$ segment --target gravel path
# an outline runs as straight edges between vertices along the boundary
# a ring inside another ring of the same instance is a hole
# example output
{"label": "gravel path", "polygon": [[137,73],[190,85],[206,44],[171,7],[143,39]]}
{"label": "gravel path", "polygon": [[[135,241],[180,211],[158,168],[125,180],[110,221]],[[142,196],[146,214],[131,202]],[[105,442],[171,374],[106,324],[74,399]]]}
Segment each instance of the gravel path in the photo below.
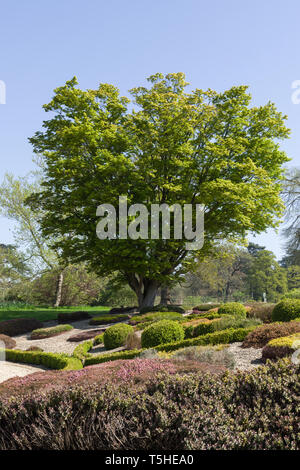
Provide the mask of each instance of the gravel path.
{"label": "gravel path", "polygon": [[261,359],[262,353],[262,349],[250,348],[241,348],[242,342],[231,343],[227,350],[227,351],[233,353],[235,361],[235,365],[234,370],[249,370],[264,364]]}
{"label": "gravel path", "polygon": [[[46,352],[61,353],[72,354],[76,346],[82,342],[68,342],[67,339],[72,336],[86,330],[106,328],[112,325],[109,324],[107,325],[89,325],[89,319],[72,323],[73,329],[57,336],[45,339],[35,340],[30,340],[30,333],[13,337],[17,342],[15,349],[20,349],[25,350],[32,346],[36,346],[42,348]],[[48,322],[43,327],[49,327],[57,325],[57,322]]]}
{"label": "gravel path", "polygon": [[42,371],[42,373],[45,369],[37,366],[13,363],[11,362],[0,361],[0,383],[17,376],[22,377],[32,373]]}

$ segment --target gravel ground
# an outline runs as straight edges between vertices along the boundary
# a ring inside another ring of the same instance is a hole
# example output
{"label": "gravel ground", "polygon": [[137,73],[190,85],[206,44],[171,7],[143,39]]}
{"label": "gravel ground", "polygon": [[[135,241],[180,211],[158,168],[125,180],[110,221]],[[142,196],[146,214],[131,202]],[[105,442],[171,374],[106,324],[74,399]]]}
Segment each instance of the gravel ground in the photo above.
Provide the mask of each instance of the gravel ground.
{"label": "gravel ground", "polygon": [[22,377],[35,372],[43,372],[46,370],[45,369],[37,366],[13,363],[11,362],[0,361],[0,383],[17,376]]}
{"label": "gravel ground", "polygon": [[227,350],[227,351],[231,352],[234,356],[235,362],[235,370],[249,370],[263,364],[261,359],[262,353],[262,349],[250,348],[241,348],[242,342],[231,343]]}
{"label": "gravel ground", "polygon": [[[20,349],[25,350],[32,346],[37,346],[41,348],[46,352],[61,353],[72,354],[75,347],[81,342],[68,342],[67,339],[72,336],[86,330],[93,329],[97,329],[106,328],[112,325],[109,324],[107,325],[89,325],[89,320],[83,320],[76,322],[72,323],[73,329],[57,336],[45,339],[35,340],[30,340],[30,333],[22,335],[16,336],[14,338],[17,344],[15,349]],[[57,322],[48,322],[43,327],[49,327],[57,325]]]}

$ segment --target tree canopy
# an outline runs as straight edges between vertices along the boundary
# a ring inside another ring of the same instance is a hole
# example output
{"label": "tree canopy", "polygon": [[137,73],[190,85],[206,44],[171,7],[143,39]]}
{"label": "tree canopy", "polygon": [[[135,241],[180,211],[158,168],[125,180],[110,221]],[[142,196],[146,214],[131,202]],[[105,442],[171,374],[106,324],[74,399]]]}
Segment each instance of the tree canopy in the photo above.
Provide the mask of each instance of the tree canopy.
{"label": "tree canopy", "polygon": [[[272,103],[256,107],[250,107],[251,98],[245,86],[235,86],[223,92],[197,89],[189,91],[183,72],[165,75],[157,74],[148,78],[149,87],[137,87],[130,91],[133,103],[126,97],[122,97],[116,87],[109,84],[101,84],[97,90],[80,90],[75,78],[55,90],[54,98],[44,108],[51,116],[44,121],[42,131],[38,131],[30,140],[36,153],[42,155],[44,168],[42,190],[30,199],[31,208],[43,208],[41,224],[44,235],[57,238],[56,246],[61,249],[64,257],[75,263],[82,261],[88,262],[92,270],[103,276],[117,271],[136,293],[140,307],[152,304],[159,286],[177,281],[218,240],[243,240],[249,232],[259,233],[276,225],[283,208],[280,196],[280,181],[283,165],[289,158],[280,150],[278,140],[286,138],[289,132],[284,123],[285,118]],[[143,203],[149,208],[151,204],[204,204],[205,243],[200,252],[186,250],[185,240],[171,239],[98,239],[96,235],[96,209],[99,204],[110,203],[117,208],[120,194],[128,197],[128,204]]]}

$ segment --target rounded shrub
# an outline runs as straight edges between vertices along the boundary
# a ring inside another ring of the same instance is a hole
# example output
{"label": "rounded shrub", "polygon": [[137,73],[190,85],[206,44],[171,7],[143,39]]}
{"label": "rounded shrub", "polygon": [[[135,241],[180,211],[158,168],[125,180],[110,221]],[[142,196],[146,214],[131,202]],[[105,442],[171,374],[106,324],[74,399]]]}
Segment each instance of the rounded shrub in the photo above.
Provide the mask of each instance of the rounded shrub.
{"label": "rounded shrub", "polygon": [[247,311],[243,304],[236,302],[227,302],[229,303],[222,304],[218,309],[218,313],[222,315],[224,314],[246,318]]}
{"label": "rounded shrub", "polygon": [[134,331],[133,327],[129,325],[124,323],[120,323],[120,324],[113,325],[106,330],[103,336],[104,345],[107,350],[112,349],[120,347],[124,345],[125,345],[128,335]]}
{"label": "rounded shrub", "polygon": [[272,313],[272,320],[273,322],[278,321],[287,322],[295,319],[299,317],[300,317],[300,299],[286,299],[284,300],[283,300],[277,304],[275,306]]}
{"label": "rounded shrub", "polygon": [[176,341],[180,341],[184,339],[184,329],[182,325],[175,321],[169,320],[162,320],[147,327],[143,332],[141,338],[142,348],[149,348],[154,347],[158,345]]}

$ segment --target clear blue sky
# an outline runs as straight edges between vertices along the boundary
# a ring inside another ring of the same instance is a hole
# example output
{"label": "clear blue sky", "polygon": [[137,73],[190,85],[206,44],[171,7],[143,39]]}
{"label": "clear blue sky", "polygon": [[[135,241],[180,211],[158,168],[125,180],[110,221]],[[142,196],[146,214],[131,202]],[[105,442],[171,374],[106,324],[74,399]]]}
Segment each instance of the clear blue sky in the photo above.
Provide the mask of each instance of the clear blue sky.
{"label": "clear blue sky", "polygon": [[[291,138],[281,146],[292,159],[291,166],[300,165],[300,105],[293,104],[291,98],[293,81],[300,80],[300,4],[298,0],[208,0],[154,0],[150,1],[140,0],[53,0],[49,2],[34,0],[1,2],[0,51],[0,79],[7,84],[6,105],[0,104],[0,180],[6,171],[22,176],[32,169],[32,151],[27,138],[40,128],[45,116],[41,106],[50,100],[53,90],[76,74],[81,88],[96,88],[101,81],[116,84],[124,95],[132,87],[144,83],[146,77],[157,72],[185,72],[191,86],[205,89],[209,87],[220,91],[238,84],[248,84],[255,104],[263,104],[270,100],[275,102],[279,110],[289,116],[288,124],[292,131]],[[282,254],[283,240],[272,231],[257,237],[255,241],[274,251],[279,258]],[[0,242],[8,242],[12,240],[9,230],[11,224],[0,218]]]}

